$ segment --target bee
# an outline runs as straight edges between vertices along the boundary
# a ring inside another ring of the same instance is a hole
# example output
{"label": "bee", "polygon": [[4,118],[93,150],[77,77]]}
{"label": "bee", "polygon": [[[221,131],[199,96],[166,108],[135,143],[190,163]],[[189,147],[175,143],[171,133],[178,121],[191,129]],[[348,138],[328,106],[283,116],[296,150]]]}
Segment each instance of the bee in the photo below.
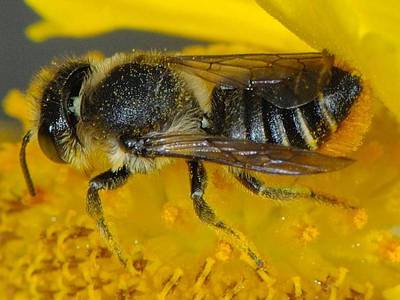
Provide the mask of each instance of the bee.
{"label": "bee", "polygon": [[20,155],[21,166],[30,194],[35,195],[35,189],[26,163],[26,147],[32,137],[37,137],[41,150],[51,161],[88,169],[101,162],[102,172],[89,181],[86,200],[88,212],[121,262],[126,264],[126,258],[110,231],[103,213],[99,191],[115,189],[125,184],[131,175],[157,170],[176,159],[185,159],[187,163],[194,211],[200,220],[225,235],[261,269],[264,263],[242,234],[220,219],[204,198],[208,178],[202,162],[207,161],[226,166],[228,171],[247,189],[260,196],[278,200],[289,200],[304,197],[340,206],[339,200],[307,189],[279,188],[269,186],[256,176],[255,172],[283,175],[304,175],[336,171],[349,165],[353,160],[339,156],[329,156],[316,151],[326,143],[346,118],[363,91],[360,77],[335,65],[334,57],[326,53],[248,54],[197,56],[167,55],[158,53],[132,52],[118,54],[100,61],[84,58],[69,59],[49,67],[41,76],[40,90],[34,99],[37,115],[33,128],[23,137]]}

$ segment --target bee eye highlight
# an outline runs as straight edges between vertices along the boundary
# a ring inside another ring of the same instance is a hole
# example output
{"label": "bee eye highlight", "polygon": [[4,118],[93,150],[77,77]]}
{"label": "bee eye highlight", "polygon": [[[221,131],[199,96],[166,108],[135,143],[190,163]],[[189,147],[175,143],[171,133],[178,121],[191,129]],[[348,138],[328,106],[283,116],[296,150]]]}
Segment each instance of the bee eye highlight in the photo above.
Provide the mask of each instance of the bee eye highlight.
{"label": "bee eye highlight", "polygon": [[40,147],[44,154],[51,160],[57,163],[67,163],[62,157],[61,155],[62,151],[61,146],[56,143],[55,129],[53,125],[45,123],[42,123],[39,129],[38,134],[38,139]]}
{"label": "bee eye highlight", "polygon": [[85,78],[88,72],[90,72],[90,65],[84,65],[77,68],[70,73],[66,81],[62,90],[62,94],[61,94],[63,110],[68,124],[71,129],[75,131],[75,126],[78,121],[78,117],[80,114],[79,107],[76,107],[75,102],[79,96],[82,85]]}

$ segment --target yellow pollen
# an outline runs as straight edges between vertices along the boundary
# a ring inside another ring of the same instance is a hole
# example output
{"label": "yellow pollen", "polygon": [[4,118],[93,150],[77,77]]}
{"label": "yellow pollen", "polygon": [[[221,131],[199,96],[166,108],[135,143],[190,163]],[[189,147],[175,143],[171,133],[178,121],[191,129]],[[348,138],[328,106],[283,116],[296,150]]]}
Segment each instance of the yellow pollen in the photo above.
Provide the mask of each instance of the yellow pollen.
{"label": "yellow pollen", "polygon": [[175,223],[179,215],[179,208],[171,204],[165,204],[163,208],[162,217],[166,224],[171,225]]}
{"label": "yellow pollen", "polygon": [[217,250],[217,251],[215,255],[216,258],[222,261],[225,261],[231,258],[233,250],[232,245],[225,241],[221,241],[218,243]]}
{"label": "yellow pollen", "polygon": [[380,246],[380,252],[383,257],[384,258],[389,261],[395,263],[400,263],[400,240],[390,237],[391,238],[384,239],[381,241]]}
{"label": "yellow pollen", "polygon": [[356,228],[359,229],[363,228],[366,223],[367,223],[368,219],[368,215],[365,209],[357,209],[354,214],[353,219],[353,223]]}
{"label": "yellow pollen", "polygon": [[305,244],[309,243],[313,241],[318,237],[319,233],[319,231],[316,226],[309,224],[300,224],[296,226],[297,228],[297,235],[300,241],[301,242]]}

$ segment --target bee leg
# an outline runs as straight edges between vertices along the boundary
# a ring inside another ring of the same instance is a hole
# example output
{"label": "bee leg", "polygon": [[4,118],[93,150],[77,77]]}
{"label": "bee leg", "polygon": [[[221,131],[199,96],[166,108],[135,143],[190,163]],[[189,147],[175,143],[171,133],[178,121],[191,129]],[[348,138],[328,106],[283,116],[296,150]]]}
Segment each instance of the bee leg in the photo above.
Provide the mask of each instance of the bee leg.
{"label": "bee leg", "polygon": [[236,169],[231,169],[230,171],[233,175],[240,183],[254,194],[270,198],[270,199],[280,201],[287,201],[294,200],[297,198],[308,198],[316,201],[322,203],[334,206],[338,206],[347,209],[358,209],[334,197],[314,192],[314,191],[306,187],[273,187],[267,186],[264,182],[242,170]]}
{"label": "bee leg", "polygon": [[188,161],[188,165],[190,173],[191,187],[191,199],[192,197],[195,212],[201,221],[211,226],[217,233],[221,233],[246,255],[255,265],[257,269],[262,269],[264,266],[264,262],[250,245],[242,233],[226,225],[223,221],[219,219],[213,210],[203,198],[204,193],[207,181],[207,177],[205,169],[202,163],[198,161]]}
{"label": "bee leg", "polygon": [[126,266],[127,260],[123,254],[123,252],[118,243],[114,238],[109,228],[104,216],[101,200],[98,193],[101,190],[106,190],[115,189],[123,185],[127,180],[130,174],[129,170],[125,166],[121,169],[116,171],[109,170],[97,176],[90,180],[87,195],[87,202],[86,202],[88,214],[96,221],[97,226],[103,235],[109,247],[118,257],[121,262]]}

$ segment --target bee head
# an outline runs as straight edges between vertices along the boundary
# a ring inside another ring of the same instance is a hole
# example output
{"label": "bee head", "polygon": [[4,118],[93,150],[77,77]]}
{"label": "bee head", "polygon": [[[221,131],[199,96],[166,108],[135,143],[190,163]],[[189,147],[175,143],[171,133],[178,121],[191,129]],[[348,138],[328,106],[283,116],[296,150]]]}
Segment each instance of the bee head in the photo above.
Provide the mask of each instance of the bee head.
{"label": "bee head", "polygon": [[[76,132],[76,125],[78,121],[79,113],[79,96],[82,85],[91,68],[89,62],[77,61],[70,61],[58,67],[55,71],[51,70],[51,76],[45,80],[40,78],[41,73],[38,78],[42,83],[37,96],[38,110],[39,116],[37,122],[37,130],[39,145],[44,154],[51,160],[58,163],[69,163],[68,157],[68,153],[71,149],[71,143],[79,142]],[[28,131],[23,139],[20,154],[20,161],[23,173],[31,195],[35,195],[35,191],[26,160],[26,147],[32,136],[32,131]]]}
{"label": "bee head", "polygon": [[70,62],[60,68],[44,89],[40,101],[40,113],[38,125],[38,141],[41,149],[46,156],[53,161],[59,163],[68,163],[66,143],[68,143],[72,140],[79,142],[76,133],[76,125],[78,121],[79,112],[79,108],[77,104],[82,84],[88,72],[90,72],[90,64],[82,62]]}

